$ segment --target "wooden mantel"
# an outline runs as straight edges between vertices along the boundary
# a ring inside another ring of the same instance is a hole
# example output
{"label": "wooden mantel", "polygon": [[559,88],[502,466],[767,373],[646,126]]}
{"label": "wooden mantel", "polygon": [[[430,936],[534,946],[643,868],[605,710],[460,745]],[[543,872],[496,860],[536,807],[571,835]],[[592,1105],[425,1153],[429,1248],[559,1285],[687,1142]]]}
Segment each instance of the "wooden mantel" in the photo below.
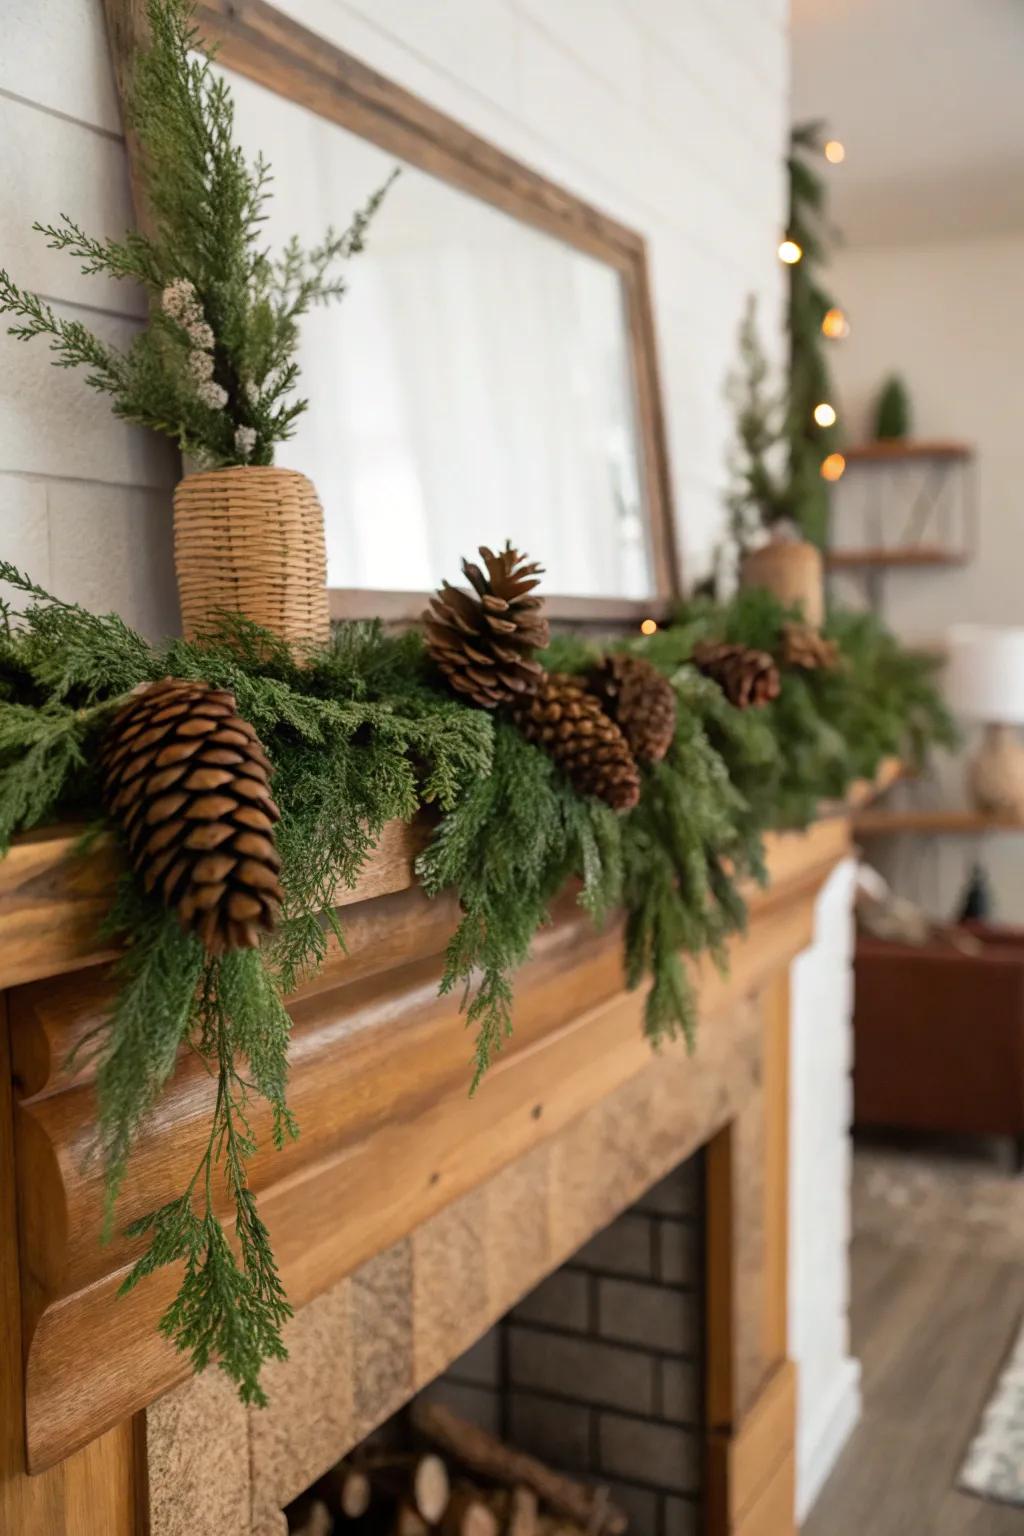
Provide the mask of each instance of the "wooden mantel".
{"label": "wooden mantel", "polygon": [[[475,1099],[467,1098],[470,1047],[456,1001],[436,996],[442,951],[457,914],[452,899],[427,900],[414,882],[413,862],[426,834],[418,826],[389,825],[356,890],[342,894],[347,949],[332,945],[321,974],[289,1001],[294,1024],[290,1095],[303,1135],[284,1152],[260,1151],[251,1174],[297,1316],[293,1355],[311,1304],[399,1243],[427,1239],[449,1210],[539,1156],[564,1156],[594,1109],[672,1082],[636,1128],[628,1169],[606,1173],[622,1190],[585,1203],[590,1229],[552,1236],[539,1273],[502,1271],[503,1283],[487,1305],[503,1309],[560,1259],[558,1243],[579,1243],[618,1212],[637,1180],[651,1182],[698,1145],[709,1145],[709,1486],[716,1531],[779,1536],[792,1528],[792,1379],[785,1367],[787,970],[791,958],[810,941],[815,892],[851,844],[846,811],[823,818],[808,833],[769,838],[770,887],[750,894],[750,932],[732,945],[729,975],[696,965],[704,1033],[695,1059],[674,1047],[654,1061],[641,1032],[643,995],[624,990],[620,925],[596,933],[568,891],[517,980],[515,1035]],[[88,1062],[66,1071],[69,1052],[103,1015],[112,986],[98,928],[118,872],[115,850],[102,841],[82,855],[72,828],[22,838],[0,866],[0,984],[5,1010],[0,1049],[0,1531],[19,1536],[164,1536],[152,1483],[157,1400],[188,1378],[188,1366],[154,1328],[178,1283],[175,1272],[160,1272],[123,1300],[115,1292],[139,1249],[122,1236],[101,1243],[101,1172],[90,1152],[95,1101]],[[172,1197],[196,1160],[210,1106],[211,1083],[195,1057],[186,1053],[138,1141],[118,1211],[121,1226]],[[254,1534],[277,1532],[279,1501],[299,1491],[284,1472],[270,1492],[250,1488]],[[453,1335],[417,1355],[438,1370],[472,1339]],[[771,1511],[790,1505],[789,1524],[756,1524],[752,1512],[763,1494]],[[771,1453],[739,1455],[745,1433]]]}

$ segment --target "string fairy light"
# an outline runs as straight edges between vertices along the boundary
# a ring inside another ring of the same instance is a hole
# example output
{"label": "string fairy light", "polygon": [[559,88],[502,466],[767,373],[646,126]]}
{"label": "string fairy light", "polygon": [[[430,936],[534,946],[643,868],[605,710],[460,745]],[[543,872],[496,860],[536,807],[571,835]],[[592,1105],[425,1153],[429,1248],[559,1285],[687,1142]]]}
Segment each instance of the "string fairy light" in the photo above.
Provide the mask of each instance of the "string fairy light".
{"label": "string fairy light", "polygon": [[840,164],[845,158],[845,148],[841,141],[833,139],[826,142],[824,146],[824,154],[826,159],[832,164]]}
{"label": "string fairy light", "polygon": [[822,478],[830,482],[835,482],[839,480],[845,471],[846,465],[845,457],[840,452],[832,452],[821,462],[820,471]]}
{"label": "string fairy light", "polygon": [[821,323],[821,331],[828,339],[844,339],[849,333],[850,329],[849,322],[843,310],[838,307],[832,307],[825,314]]}
{"label": "string fairy light", "polygon": [[797,242],[790,239],[785,239],[779,244],[777,252],[779,259],[787,265],[794,265],[802,259],[803,249]]}
{"label": "string fairy light", "polygon": [[653,635],[659,628],[657,621],[652,618],[645,618],[640,625],[640,630],[643,635]]}
{"label": "string fairy light", "polygon": [[813,416],[818,426],[825,428],[833,426],[838,418],[834,407],[829,402],[821,402],[814,407]]}

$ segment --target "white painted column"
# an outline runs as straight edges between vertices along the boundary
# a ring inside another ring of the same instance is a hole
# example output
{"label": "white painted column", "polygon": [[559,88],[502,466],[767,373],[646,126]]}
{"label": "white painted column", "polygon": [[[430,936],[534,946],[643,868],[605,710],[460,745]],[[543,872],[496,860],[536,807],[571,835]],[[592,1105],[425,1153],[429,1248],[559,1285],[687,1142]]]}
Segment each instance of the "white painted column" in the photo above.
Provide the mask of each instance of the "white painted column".
{"label": "white painted column", "polygon": [[799,1369],[797,1448],[797,1512],[802,1521],[820,1491],[860,1414],[860,1365],[849,1353],[849,1260],[851,1159],[852,969],[854,859],[840,863],[817,898],[814,943],[794,963],[791,975],[791,1032],[790,1303],[789,1350]]}

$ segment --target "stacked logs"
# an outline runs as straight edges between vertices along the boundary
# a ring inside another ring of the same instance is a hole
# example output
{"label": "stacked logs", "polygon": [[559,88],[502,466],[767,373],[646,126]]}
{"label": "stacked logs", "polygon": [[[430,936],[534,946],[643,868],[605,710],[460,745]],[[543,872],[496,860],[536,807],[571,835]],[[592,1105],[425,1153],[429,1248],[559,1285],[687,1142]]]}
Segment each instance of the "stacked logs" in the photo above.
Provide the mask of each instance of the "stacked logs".
{"label": "stacked logs", "polygon": [[405,1453],[375,1449],[369,1444],[335,1467],[287,1511],[290,1536],[441,1536],[626,1536],[627,1516],[611,1502],[607,1488],[592,1487],[571,1478],[507,1444],[441,1406],[419,1400],[409,1413],[416,1441],[431,1449]]}

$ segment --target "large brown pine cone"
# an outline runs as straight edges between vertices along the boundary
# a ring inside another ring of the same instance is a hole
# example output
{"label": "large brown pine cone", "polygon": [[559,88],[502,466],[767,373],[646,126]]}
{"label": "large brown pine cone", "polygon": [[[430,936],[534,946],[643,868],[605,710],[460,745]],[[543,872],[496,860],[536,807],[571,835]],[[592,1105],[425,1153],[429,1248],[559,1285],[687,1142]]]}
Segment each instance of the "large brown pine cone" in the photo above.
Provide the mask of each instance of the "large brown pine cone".
{"label": "large brown pine cone", "polygon": [[809,671],[818,669],[831,670],[839,664],[839,649],[835,640],[825,637],[814,627],[801,623],[788,622],[783,625],[778,655],[780,665]]}
{"label": "large brown pine cone", "polygon": [[637,761],[659,762],[666,754],[674,737],[676,722],[676,695],[670,684],[649,660],[623,653],[611,653],[592,669],[586,679],[588,688],[599,701],[606,714],[620,727]]}
{"label": "large brown pine cone", "polygon": [[702,673],[717,682],[730,702],[738,708],[760,707],[777,698],[780,690],[779,672],[771,655],[766,652],[731,643],[705,641],[694,647],[693,662]]}
{"label": "large brown pine cone", "polygon": [[544,674],[533,653],[549,644],[549,627],[541,612],[543,600],[533,595],[542,568],[508,546],[496,554],[483,545],[479,550],[487,571],[464,559],[462,568],[474,591],[467,593],[444,582],[423,618],[428,652],[454,688],[484,708],[493,708],[532,691]]}
{"label": "large brown pine cone", "polygon": [[258,945],[261,931],[273,928],[281,905],[280,864],[272,830],[280,815],[269,788],[272,769],[253,728],[237,715],[234,695],[202,684],[167,678],[134,695],[114,718],[101,749],[99,764],[107,807],[125,831],[131,865],[148,892],[157,892],[164,905],[175,911],[184,928],[194,931],[210,954]]}
{"label": "large brown pine cone", "polygon": [[638,802],[640,786],[638,767],[623,733],[576,678],[561,673],[546,673],[536,691],[512,705],[511,716],[526,738],[543,748],[557,762],[580,794],[595,795],[617,811],[629,810]]}

